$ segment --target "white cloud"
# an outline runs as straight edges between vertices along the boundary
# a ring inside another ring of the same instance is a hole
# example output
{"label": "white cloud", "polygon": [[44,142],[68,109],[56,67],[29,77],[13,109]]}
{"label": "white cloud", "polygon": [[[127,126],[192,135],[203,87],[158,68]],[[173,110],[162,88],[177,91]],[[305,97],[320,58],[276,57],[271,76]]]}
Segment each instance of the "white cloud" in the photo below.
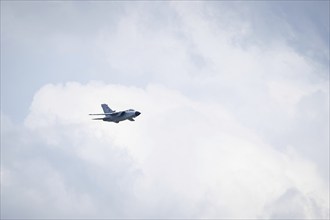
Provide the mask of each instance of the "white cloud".
{"label": "white cloud", "polygon": [[[59,21],[53,9],[41,12],[45,19],[41,21],[36,8],[40,3],[17,8],[11,5],[6,17],[11,19],[5,37],[12,43],[20,40],[19,33],[25,37],[20,45],[53,54],[47,57],[28,53],[37,64],[43,63],[39,58],[46,61],[47,69],[24,69],[32,83],[41,76],[51,82],[56,73],[65,82],[69,77],[78,79],[64,83],[48,83],[35,93],[29,112],[22,125],[11,122],[12,115],[1,114],[1,161],[2,217],[9,218],[260,218],[329,218],[329,94],[328,67],[315,58],[299,52],[286,37],[300,34],[285,17],[279,15],[263,16],[273,11],[259,5],[195,2],[137,3],[132,5],[119,5],[115,3],[79,4],[56,4],[63,16]],[[102,111],[99,105],[105,101],[117,110],[134,108],[142,112],[136,121],[116,124],[90,120],[89,113]],[[312,51],[316,48],[306,40],[304,49]],[[26,90],[15,83],[14,88],[22,93]],[[30,85],[21,77],[16,82]],[[30,18],[22,22],[17,14]],[[323,45],[320,37],[316,45]],[[103,82],[89,80],[101,78]],[[61,24],[69,16],[68,21]]]}
{"label": "white cloud", "polygon": [[[11,126],[3,125],[3,152],[6,156],[2,169],[8,178],[3,179],[4,217],[49,217],[68,218],[72,217],[111,218],[139,217],[144,218],[230,218],[270,216],[284,215],[283,208],[269,205],[278,203],[288,190],[295,189],[302,199],[292,204],[292,210],[303,209],[299,214],[314,218],[326,218],[329,201],[327,197],[328,189],[319,174],[314,164],[304,158],[291,147],[281,152],[265,142],[254,130],[244,126],[223,105],[192,100],[179,92],[159,85],[150,85],[143,89],[92,82],[88,84],[71,83],[45,86],[36,94],[24,126],[20,133]],[[100,111],[99,103],[107,102],[118,110],[133,107],[143,112],[135,122],[124,122],[117,124],[89,120],[88,113]],[[310,212],[311,200],[315,208],[320,211]],[[13,204],[21,210],[20,214],[10,211],[15,209]]]}

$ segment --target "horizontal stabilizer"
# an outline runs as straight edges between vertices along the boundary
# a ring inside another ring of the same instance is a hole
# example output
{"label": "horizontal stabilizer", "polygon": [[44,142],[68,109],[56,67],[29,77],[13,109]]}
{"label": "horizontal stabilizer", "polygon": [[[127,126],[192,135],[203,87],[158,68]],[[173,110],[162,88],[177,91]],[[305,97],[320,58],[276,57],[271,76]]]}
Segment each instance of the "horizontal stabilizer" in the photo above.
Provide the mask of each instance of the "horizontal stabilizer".
{"label": "horizontal stabilizer", "polygon": [[117,113],[101,113],[99,114],[88,114],[91,115],[113,115]]}

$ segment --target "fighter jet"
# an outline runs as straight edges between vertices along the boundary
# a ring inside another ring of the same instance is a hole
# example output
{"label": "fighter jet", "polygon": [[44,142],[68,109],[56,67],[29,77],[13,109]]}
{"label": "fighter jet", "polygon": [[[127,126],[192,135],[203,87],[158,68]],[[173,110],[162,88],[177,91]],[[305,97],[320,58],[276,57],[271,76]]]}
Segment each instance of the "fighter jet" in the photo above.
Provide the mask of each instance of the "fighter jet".
{"label": "fighter jet", "polygon": [[134,121],[134,118],[140,115],[141,113],[132,109],[124,110],[126,111],[121,111],[117,112],[112,110],[107,104],[101,104],[102,110],[103,108],[104,113],[96,114],[88,114],[91,115],[103,115],[106,117],[98,118],[93,118],[93,120],[101,120],[105,121],[118,123],[121,121],[127,120]]}

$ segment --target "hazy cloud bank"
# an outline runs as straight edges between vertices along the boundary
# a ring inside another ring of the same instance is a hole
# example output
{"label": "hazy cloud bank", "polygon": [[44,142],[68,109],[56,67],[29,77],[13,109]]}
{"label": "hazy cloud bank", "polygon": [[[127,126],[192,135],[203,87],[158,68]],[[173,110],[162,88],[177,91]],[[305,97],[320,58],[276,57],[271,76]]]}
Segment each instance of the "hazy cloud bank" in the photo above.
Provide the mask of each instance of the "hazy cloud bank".
{"label": "hazy cloud bank", "polygon": [[[1,55],[2,63],[1,67],[2,79],[1,83],[2,110],[9,114],[15,115],[15,121],[22,120],[27,113],[16,106],[18,102],[22,108],[27,109],[36,91],[45,84],[71,81],[88,82],[94,79],[108,83],[142,87],[152,83],[162,84],[204,99],[211,95],[205,86],[215,88],[211,92],[221,98],[216,88],[227,86],[227,80],[232,80],[239,88],[245,85],[258,86],[264,83],[260,76],[279,79],[289,79],[299,82],[307,79],[314,82],[321,78],[328,82],[329,44],[329,2],[201,2],[129,2],[11,2],[1,2]],[[305,77],[309,68],[306,62],[314,66],[314,75]],[[225,91],[234,93],[237,87],[231,87],[233,91]],[[214,80],[215,75],[221,80]],[[215,82],[213,85],[206,82]]]}

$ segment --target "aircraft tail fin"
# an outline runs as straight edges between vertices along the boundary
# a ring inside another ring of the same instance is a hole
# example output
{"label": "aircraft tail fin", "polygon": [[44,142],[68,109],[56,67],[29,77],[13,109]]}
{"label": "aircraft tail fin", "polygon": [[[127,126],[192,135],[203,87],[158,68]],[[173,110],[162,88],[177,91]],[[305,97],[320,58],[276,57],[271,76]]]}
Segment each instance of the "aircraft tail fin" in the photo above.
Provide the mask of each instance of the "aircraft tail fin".
{"label": "aircraft tail fin", "polygon": [[106,113],[113,113],[114,111],[110,108],[109,107],[107,104],[102,104],[101,106],[105,114]]}

